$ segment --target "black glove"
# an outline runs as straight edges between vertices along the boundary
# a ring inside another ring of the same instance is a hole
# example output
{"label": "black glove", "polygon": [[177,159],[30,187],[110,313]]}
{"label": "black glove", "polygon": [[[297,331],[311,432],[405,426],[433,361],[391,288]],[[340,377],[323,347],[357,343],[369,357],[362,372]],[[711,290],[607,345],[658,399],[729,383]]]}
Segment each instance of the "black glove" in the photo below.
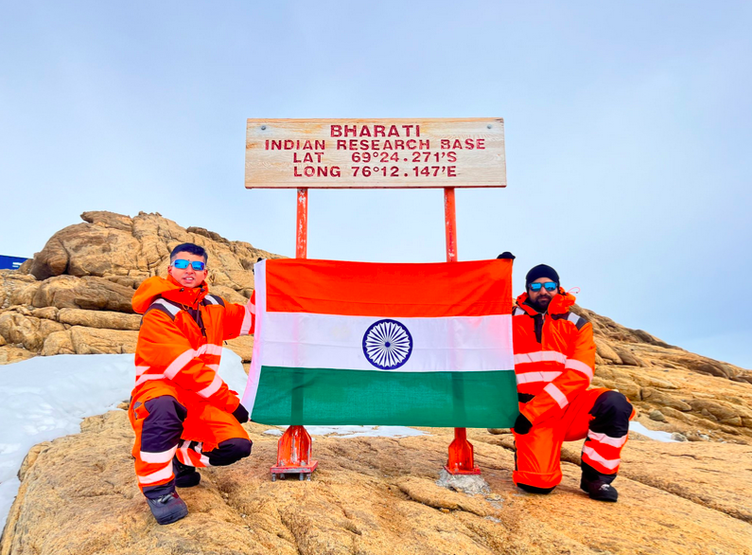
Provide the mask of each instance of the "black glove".
{"label": "black glove", "polygon": [[521,412],[517,418],[514,425],[514,432],[520,435],[526,434],[531,430],[532,424]]}
{"label": "black glove", "polygon": [[249,414],[245,407],[240,403],[237,408],[233,411],[233,415],[240,424],[245,423],[249,421]]}

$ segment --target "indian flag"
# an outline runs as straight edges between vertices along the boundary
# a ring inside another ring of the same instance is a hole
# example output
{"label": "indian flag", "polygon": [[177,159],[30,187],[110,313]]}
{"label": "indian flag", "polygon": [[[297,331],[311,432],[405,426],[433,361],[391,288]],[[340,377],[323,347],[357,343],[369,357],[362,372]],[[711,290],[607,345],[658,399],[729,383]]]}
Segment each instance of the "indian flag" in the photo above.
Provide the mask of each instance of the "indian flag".
{"label": "indian flag", "polygon": [[253,359],[243,400],[253,421],[269,424],[312,425],[402,425],[436,427],[511,427],[518,411],[512,342],[511,260],[415,264],[369,263],[302,259],[265,260],[255,265],[256,293],[256,329]]}

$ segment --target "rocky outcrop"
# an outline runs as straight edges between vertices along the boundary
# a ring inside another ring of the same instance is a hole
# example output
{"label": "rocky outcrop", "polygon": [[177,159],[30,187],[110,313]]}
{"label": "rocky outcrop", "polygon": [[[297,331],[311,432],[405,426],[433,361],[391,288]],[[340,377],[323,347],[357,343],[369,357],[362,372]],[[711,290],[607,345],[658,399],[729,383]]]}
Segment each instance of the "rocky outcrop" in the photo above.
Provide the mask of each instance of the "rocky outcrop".
{"label": "rocky outcrop", "polygon": [[[87,212],[82,215],[83,223],[72,225],[55,234],[38,254],[19,271],[0,271],[0,364],[39,355],[134,352],[140,316],[132,313],[131,298],[136,287],[149,276],[166,274],[169,253],[176,244],[188,241],[203,245],[209,253],[209,282],[212,291],[231,302],[245,303],[253,288],[252,264],[259,258],[277,257],[244,242],[230,241],[213,232],[200,227],[183,228],[160,215],[141,213],[133,218],[108,212]],[[752,372],[672,346],[642,330],[630,329],[591,311],[577,306],[573,310],[593,323],[597,350],[594,386],[618,389],[630,399],[642,416],[654,415],[649,425],[696,441],[706,437],[718,441],[752,442]],[[253,337],[230,340],[227,345],[248,364],[252,356]]]}
{"label": "rocky outcrop", "polygon": [[624,449],[621,476],[615,481],[621,495],[617,504],[594,503],[579,488],[579,469],[573,459],[580,448],[575,444],[565,452],[563,483],[549,496],[526,495],[512,485],[513,453],[505,444],[509,438],[471,429],[469,436],[491,493],[468,495],[443,488],[436,484],[453,431],[432,428],[429,435],[399,439],[317,437],[313,449],[320,465],[311,482],[293,480],[270,482],[269,469],[276,457],[276,437],[264,433],[269,427],[257,424],[246,424],[254,443],[254,454],[236,465],[201,470],[203,481],[195,488],[180,490],[191,511],[187,518],[165,528],[155,524],[136,486],[130,454],[132,433],[123,410],[84,420],[81,433],[38,445],[29,453],[20,473],[22,483],[0,543],[0,555],[56,555],[63,552],[81,555],[174,555],[199,553],[316,555],[323,554],[526,554],[661,553],[683,555],[706,553],[745,555],[752,553],[752,508],[748,500],[752,474],[738,470],[752,466],[752,448],[742,445],[685,443],[663,444],[633,438]]}
{"label": "rocky outcrop", "polygon": [[[0,364],[40,355],[133,352],[141,316],[132,313],[131,300],[135,289],[145,279],[154,275],[165,275],[171,249],[182,242],[193,242],[206,248],[209,255],[209,283],[212,291],[230,302],[245,303],[253,291],[252,265],[260,258],[278,258],[245,242],[231,241],[201,227],[183,228],[158,214],[140,214],[134,217],[99,211],[81,214],[84,222],[67,227],[55,234],[40,252],[17,271],[0,271]],[[252,337],[230,341],[228,346],[249,363],[253,344]]]}

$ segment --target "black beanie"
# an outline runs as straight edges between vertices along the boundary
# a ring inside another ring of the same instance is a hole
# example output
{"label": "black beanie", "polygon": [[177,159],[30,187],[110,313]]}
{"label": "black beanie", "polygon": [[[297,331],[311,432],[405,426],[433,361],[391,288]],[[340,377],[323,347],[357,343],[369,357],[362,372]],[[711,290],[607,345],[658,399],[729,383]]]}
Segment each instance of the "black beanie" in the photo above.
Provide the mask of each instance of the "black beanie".
{"label": "black beanie", "polygon": [[526,275],[526,288],[533,282],[540,278],[548,278],[560,285],[559,274],[551,267],[543,263],[532,268]]}

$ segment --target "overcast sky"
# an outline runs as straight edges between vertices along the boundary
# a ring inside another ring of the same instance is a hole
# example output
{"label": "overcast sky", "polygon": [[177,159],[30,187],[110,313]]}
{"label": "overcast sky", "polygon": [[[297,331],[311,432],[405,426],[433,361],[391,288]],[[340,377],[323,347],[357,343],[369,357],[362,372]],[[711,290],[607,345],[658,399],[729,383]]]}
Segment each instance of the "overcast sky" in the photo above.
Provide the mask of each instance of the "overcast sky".
{"label": "overcast sky", "polygon": [[[295,191],[244,189],[246,118],[502,117],[505,121],[508,188],[488,190],[470,189],[457,191],[459,260],[492,258],[505,249],[515,253],[515,293],[523,292],[525,271],[542,261],[558,269],[564,288],[579,287],[578,302],[627,326],[645,329],[667,342],[752,369],[752,297],[748,286],[752,267],[752,2],[389,2],[185,2],[0,2],[0,254],[32,257],[58,229],[76,223],[84,210],[108,210],[133,216],[140,211],[158,212],[184,226],[197,225],[276,253],[295,256]],[[310,191],[308,257],[377,261],[444,261],[443,191]]]}

